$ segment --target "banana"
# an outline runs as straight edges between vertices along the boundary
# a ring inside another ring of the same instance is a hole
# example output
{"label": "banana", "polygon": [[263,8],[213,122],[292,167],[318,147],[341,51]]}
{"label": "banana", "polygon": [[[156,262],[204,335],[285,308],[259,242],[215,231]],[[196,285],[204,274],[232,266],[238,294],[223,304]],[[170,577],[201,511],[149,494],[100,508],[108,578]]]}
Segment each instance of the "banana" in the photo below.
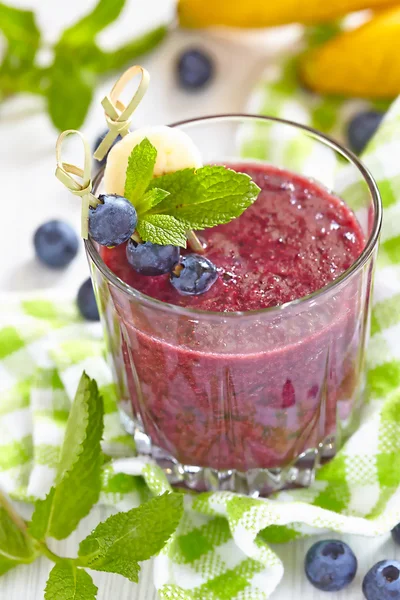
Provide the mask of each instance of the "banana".
{"label": "banana", "polygon": [[189,136],[181,130],[165,126],[158,126],[138,129],[128,134],[111,149],[107,158],[104,176],[104,184],[106,192],[124,196],[125,176],[129,157],[134,147],[140,143],[146,137],[157,150],[157,156],[153,176],[155,177],[182,169],[192,167],[198,168],[202,166],[201,154]]}
{"label": "banana", "polygon": [[198,28],[220,25],[248,28],[260,28],[296,22],[307,24],[312,24],[332,20],[354,11],[367,8],[375,9],[396,4],[399,0],[282,0],[275,2],[268,0],[179,0],[178,7],[179,24],[183,27]]}
{"label": "banana", "polygon": [[395,7],[378,13],[368,22],[356,29],[345,32],[312,51],[304,55],[300,67],[301,77],[305,84],[313,90],[323,94],[336,94],[372,98],[389,98],[394,97],[400,93],[400,56],[397,51],[400,34],[400,6]]}

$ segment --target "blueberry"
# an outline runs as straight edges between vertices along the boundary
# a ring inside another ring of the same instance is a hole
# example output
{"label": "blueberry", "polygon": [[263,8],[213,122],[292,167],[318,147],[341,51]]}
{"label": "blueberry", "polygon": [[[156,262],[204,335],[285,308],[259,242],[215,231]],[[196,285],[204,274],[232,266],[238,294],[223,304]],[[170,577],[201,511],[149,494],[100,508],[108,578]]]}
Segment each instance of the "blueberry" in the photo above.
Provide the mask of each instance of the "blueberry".
{"label": "blueberry", "polygon": [[400,545],[400,522],[399,524],[395,526],[391,532],[392,537],[395,543],[399,545]]}
{"label": "blueberry", "polygon": [[77,303],[79,310],[81,314],[86,320],[93,321],[99,321],[99,314],[92,283],[91,279],[89,278],[80,286],[77,297]]}
{"label": "blueberry", "polygon": [[116,246],[125,242],[130,238],[136,227],[137,223],[137,214],[135,209],[131,203],[126,198],[116,195],[107,194],[98,196],[101,203],[95,208],[90,208],[89,213],[89,231],[92,238],[101,245],[108,246]]}
{"label": "blueberry", "polygon": [[[107,153],[101,161],[99,161],[95,159],[94,161],[96,170],[104,166],[105,166],[107,159],[108,154],[113,146],[119,141],[123,138],[119,135],[118,136],[113,142],[111,147]],[[93,147],[93,152],[95,152],[102,141],[109,131],[107,130],[98,136]]]}
{"label": "blueberry", "polygon": [[209,260],[201,255],[193,254],[188,254],[182,258],[182,261],[175,271],[171,273],[170,282],[178,292],[183,295],[198,295],[208,291],[218,278],[218,273],[214,264]]}
{"label": "blueberry", "polygon": [[360,112],[350,121],[347,132],[349,143],[352,150],[357,153],[361,153],[379,126],[385,113],[371,110],[371,111]]}
{"label": "blueberry", "polygon": [[182,53],[179,58],[177,64],[177,68],[178,80],[181,86],[186,89],[191,90],[202,88],[212,77],[214,73],[214,67],[212,59],[202,51],[197,49],[191,49]]}
{"label": "blueberry", "polygon": [[38,228],[34,235],[34,245],[37,257],[41,262],[50,267],[55,268],[59,268],[66,267],[75,257],[77,253],[79,245],[79,240],[78,236],[74,230],[69,224],[59,220],[52,220],[45,223]]}
{"label": "blueberry", "polygon": [[363,593],[366,600],[400,600],[400,562],[393,560],[383,560],[374,565],[365,576],[363,581],[362,588]]}
{"label": "blueberry", "polygon": [[357,560],[354,554],[348,545],[343,542],[335,540],[326,540],[315,543],[308,551],[305,560],[305,572],[308,579],[313,586],[322,591],[338,591],[349,585],[354,578],[357,570]]}
{"label": "blueberry", "polygon": [[170,272],[179,261],[180,252],[179,247],[171,245],[164,245],[154,244],[150,242],[146,242],[138,244],[130,240],[126,248],[126,254],[129,264],[139,273],[143,275],[156,276]]}

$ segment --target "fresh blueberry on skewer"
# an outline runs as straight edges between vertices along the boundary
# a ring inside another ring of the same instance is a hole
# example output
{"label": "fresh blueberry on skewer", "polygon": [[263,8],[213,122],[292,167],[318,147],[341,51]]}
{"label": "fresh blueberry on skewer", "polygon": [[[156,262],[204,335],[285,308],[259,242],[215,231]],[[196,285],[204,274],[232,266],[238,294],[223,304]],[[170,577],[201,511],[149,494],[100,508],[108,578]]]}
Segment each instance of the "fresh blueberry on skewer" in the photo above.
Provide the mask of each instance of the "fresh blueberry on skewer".
{"label": "fresh blueberry on skewer", "polygon": [[92,238],[101,245],[108,246],[117,246],[127,241],[131,236],[135,230],[137,223],[137,214],[135,209],[131,203],[125,198],[121,196],[109,194],[99,196],[100,203],[94,208],[89,208],[89,232]]}

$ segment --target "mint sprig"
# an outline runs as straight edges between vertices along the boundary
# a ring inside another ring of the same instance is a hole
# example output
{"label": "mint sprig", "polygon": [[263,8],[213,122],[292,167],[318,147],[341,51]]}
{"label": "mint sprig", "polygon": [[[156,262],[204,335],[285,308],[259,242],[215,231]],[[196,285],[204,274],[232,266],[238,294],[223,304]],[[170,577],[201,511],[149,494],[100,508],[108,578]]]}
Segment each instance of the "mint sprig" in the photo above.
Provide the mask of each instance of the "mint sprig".
{"label": "mint sprig", "polygon": [[45,600],[96,600],[98,588],[95,586],[91,577],[84,569],[78,567],[73,560],[62,560],[55,565],[51,571],[46,586],[44,596]]}
{"label": "mint sprig", "polygon": [[150,184],[152,178],[157,155],[157,150],[146,137],[142,142],[135,147],[128,160],[128,166],[126,174],[125,187],[125,196],[136,206]]}
{"label": "mint sprig", "polygon": [[98,391],[97,384],[84,374],[80,381],[76,395],[70,411],[55,482],[55,486],[50,491],[45,500],[38,501],[32,517],[30,531],[33,536],[40,540],[48,536],[58,539],[65,539],[75,529],[81,519],[88,514],[93,505],[98,501],[101,487],[101,468],[103,460],[100,443],[103,432],[103,420],[104,412],[103,401]]}
{"label": "mint sprig", "polygon": [[[163,25],[144,34],[111,51],[105,51],[97,44],[97,35],[118,18],[126,4],[126,0],[98,0],[92,10],[63,31],[57,42],[50,49],[43,39],[33,11],[19,9],[0,2],[0,35],[6,39],[6,48],[0,59],[0,100],[19,93],[26,93],[38,95],[44,98],[49,115],[56,128],[63,130],[71,128],[76,130],[82,125],[92,100],[94,88],[102,74],[121,69],[135,58],[155,48],[167,35],[167,27]],[[43,48],[50,51],[54,58],[49,66],[38,66],[37,53]]]}
{"label": "mint sprig", "polygon": [[34,543],[27,533],[25,524],[5,498],[0,495],[0,576],[19,564],[33,562],[37,556],[37,552]]}
{"label": "mint sprig", "polygon": [[45,499],[36,501],[31,523],[27,524],[16,512],[12,505],[0,493],[0,575],[21,564],[33,562],[39,555],[44,555],[56,563],[49,575],[45,591],[45,600],[96,600],[97,589],[86,569],[117,573],[136,583],[140,570],[139,561],[145,560],[160,551],[177,527],[183,511],[182,494],[167,493],[125,513],[118,513],[99,525],[81,542],[77,558],[63,558],[52,552],[47,545],[47,536],[63,539],[69,535],[97,501],[101,487],[101,467],[103,459],[100,443],[103,430],[104,412],[102,400],[95,382],[83,373],[68,419],[65,437],[60,455],[55,484]]}
{"label": "mint sprig", "polygon": [[224,166],[206,166],[198,169],[190,168],[180,170],[158,177],[152,178],[157,155],[157,150],[146,137],[131,152],[128,162],[125,185],[125,195],[136,208],[138,215],[137,231],[143,240],[162,245],[173,244],[171,245],[186,247],[186,231],[199,230],[226,223],[239,216],[257,199],[260,189],[247,174],[237,172]]}
{"label": "mint sprig", "polygon": [[121,574],[134,582],[138,582],[139,566],[138,562],[148,559],[161,550],[178,525],[183,509],[183,495],[166,493],[145,503],[125,513],[121,513],[111,516],[103,523],[99,524],[91,534],[81,542],[78,552],[82,565],[95,570]]}

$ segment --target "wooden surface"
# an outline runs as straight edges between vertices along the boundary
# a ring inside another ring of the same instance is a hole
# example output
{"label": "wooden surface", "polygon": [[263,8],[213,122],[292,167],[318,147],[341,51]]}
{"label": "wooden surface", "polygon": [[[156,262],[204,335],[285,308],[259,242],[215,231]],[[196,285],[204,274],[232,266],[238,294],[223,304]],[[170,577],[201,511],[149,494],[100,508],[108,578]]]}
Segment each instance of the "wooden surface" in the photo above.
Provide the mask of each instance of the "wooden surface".
{"label": "wooden surface", "polygon": [[[362,600],[361,585],[362,579],[369,568],[379,560],[396,558],[400,560],[400,548],[395,546],[388,535],[373,539],[354,536],[340,536],[329,534],[320,535],[320,539],[339,538],[350,544],[358,559],[359,565],[357,576],[351,585],[346,591],[330,594],[317,591],[306,580],[303,569],[304,557],[308,549],[318,538],[309,539],[273,547],[284,561],[285,569],[284,579],[270,600],[353,600]],[[21,566],[0,578],[0,600],[42,600],[47,577],[52,564],[44,558],[31,565]],[[152,581],[152,563],[149,561],[143,564],[139,584],[134,584],[117,575],[91,572],[95,583],[99,587],[98,600],[157,600],[158,597]],[[96,508],[80,525],[78,530],[67,540],[53,544],[51,548],[63,556],[75,556],[79,541],[101,520],[110,514],[103,508]]]}
{"label": "wooden surface", "polygon": [[[12,248],[0,265],[0,292],[11,292],[60,289],[74,290],[89,275],[83,251],[67,271],[59,273],[40,267],[33,258],[32,233],[37,225],[51,218],[63,218],[80,228],[80,203],[65,190],[54,176],[54,147],[56,134],[43,111],[38,112],[38,101],[27,98],[9,101],[0,108],[0,151],[2,206],[0,225],[2,248]],[[134,125],[167,123],[190,117],[221,112],[239,112],[243,107],[249,90],[278,46],[289,42],[295,34],[293,30],[250,35],[225,33],[214,34],[174,32],[158,51],[141,61],[151,72],[152,79],[146,102],[138,110]],[[333,596],[336,600],[361,600],[361,580],[367,569],[380,559],[397,557],[394,544],[386,536],[378,539],[347,538],[358,557],[360,566],[357,578],[347,591],[331,595],[317,592],[306,581],[303,572],[304,555],[312,540],[277,547],[286,567],[284,580],[272,600],[327,600]],[[193,45],[206,46],[216,58],[217,72],[215,83],[203,93],[189,94],[176,90],[173,64],[180,49]],[[99,38],[108,47],[119,43],[139,30],[151,27],[167,16],[173,4],[173,0],[131,0],[121,19]],[[19,567],[0,579],[0,600],[41,600],[50,565],[45,558],[32,565]],[[50,39],[56,39],[61,29],[93,5],[92,0],[69,0],[65,2],[50,0],[8,0],[15,6],[34,8],[38,15],[40,25]],[[98,600],[153,600],[157,597],[152,582],[151,563],[145,563],[139,585],[135,585],[118,576],[94,573],[93,577],[99,588]],[[83,129],[90,140],[105,129],[99,101],[110,88],[110,81],[104,81],[96,92],[95,101]],[[62,555],[73,556],[77,543],[105,515],[104,510],[97,509],[82,523],[78,533],[56,547]],[[18,211],[14,208],[18,200]]]}

